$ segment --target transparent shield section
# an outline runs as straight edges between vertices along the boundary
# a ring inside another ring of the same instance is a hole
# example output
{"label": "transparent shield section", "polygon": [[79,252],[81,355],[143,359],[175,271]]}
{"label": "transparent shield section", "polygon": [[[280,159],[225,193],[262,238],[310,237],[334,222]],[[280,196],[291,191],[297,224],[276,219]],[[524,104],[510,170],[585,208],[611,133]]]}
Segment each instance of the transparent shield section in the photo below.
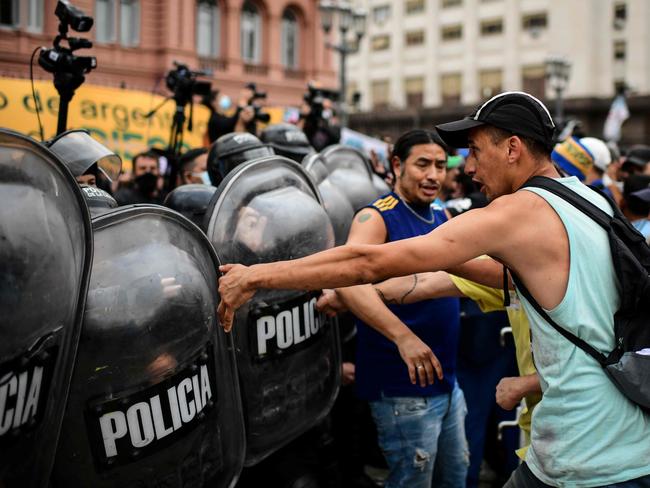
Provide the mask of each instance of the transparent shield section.
{"label": "transparent shield section", "polygon": [[205,236],[183,218],[163,207],[140,205],[117,209],[94,219],[95,254],[80,345],[53,475],[54,486],[126,486],[174,481],[173,486],[231,486],[241,470],[244,458],[244,428],[232,341],[216,324],[218,262]]}
{"label": "transparent shield section", "polygon": [[0,135],[0,374],[3,420],[0,430],[0,484],[9,487],[42,486],[48,479],[73,365],[73,356],[79,337],[80,313],[85,295],[91,250],[89,216],[79,189],[71,176],[54,155],[29,138],[1,130]]}
{"label": "transparent shield section", "polygon": [[[334,400],[340,381],[340,350],[336,323],[320,314],[315,308],[317,293],[286,290],[260,290],[251,301],[237,312],[233,332],[237,353],[237,362],[247,427],[247,465],[255,464],[310,428],[327,414]],[[334,242],[334,234],[327,214],[321,204],[317,190],[300,165],[278,156],[246,163],[221,184],[217,192],[207,233],[222,262],[250,264],[300,258],[331,247]]]}

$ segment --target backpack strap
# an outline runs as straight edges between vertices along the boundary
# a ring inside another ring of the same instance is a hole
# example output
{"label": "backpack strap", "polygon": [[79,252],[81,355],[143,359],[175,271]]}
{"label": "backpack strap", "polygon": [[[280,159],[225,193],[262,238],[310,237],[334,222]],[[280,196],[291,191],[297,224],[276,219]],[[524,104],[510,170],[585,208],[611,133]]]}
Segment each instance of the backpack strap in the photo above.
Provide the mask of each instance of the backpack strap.
{"label": "backpack strap", "polygon": [[[552,178],[541,176],[535,176],[526,182],[521,188],[532,187],[541,188],[550,192],[561,198],[569,203],[589,217],[606,230],[610,229],[612,217],[595,205],[586,199]],[[615,213],[618,209],[608,197],[597,190],[596,191],[605,197]]]}
{"label": "backpack strap", "polygon": [[605,367],[607,363],[606,356],[600,352],[583,340],[556,323],[533,297],[532,295],[515,273],[510,270],[512,279],[516,286],[519,293],[527,299],[541,317],[559,333],[575,345],[591,356],[603,367]]}

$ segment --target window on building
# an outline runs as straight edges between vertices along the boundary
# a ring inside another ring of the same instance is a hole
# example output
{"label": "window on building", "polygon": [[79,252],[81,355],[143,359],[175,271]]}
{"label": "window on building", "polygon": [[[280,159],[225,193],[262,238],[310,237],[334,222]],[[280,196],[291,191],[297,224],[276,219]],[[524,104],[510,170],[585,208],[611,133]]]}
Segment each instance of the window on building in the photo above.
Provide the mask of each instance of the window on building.
{"label": "window on building", "polygon": [[389,102],[389,80],[382,80],[380,81],[373,81],[371,84],[371,92],[373,108],[376,109],[384,109],[388,108]]}
{"label": "window on building", "polygon": [[261,17],[256,5],[247,0],[243,5],[241,17],[241,56],[244,61],[248,63],[258,64],[261,60]]}
{"label": "window on building", "polygon": [[442,8],[446,8],[459,6],[462,5],[462,0],[442,0]]}
{"label": "window on building", "polygon": [[545,94],[545,87],[546,73],[544,65],[537,65],[533,66],[527,66],[522,69],[522,90],[538,98],[543,98]]}
{"label": "window on building", "polygon": [[462,24],[457,25],[446,26],[441,29],[441,37],[443,41],[458,40],[462,38]]}
{"label": "window on building", "polygon": [[378,24],[382,24],[387,21],[390,17],[390,5],[382,5],[373,8],[372,13],[372,17],[374,22]]}
{"label": "window on building", "polygon": [[44,9],[43,0],[28,0],[27,5],[28,6],[27,13],[27,30],[34,32],[42,32],[43,28],[43,13]]}
{"label": "window on building", "polygon": [[106,43],[115,42],[116,38],[116,5],[115,0],[95,0],[95,12],[94,17],[95,21],[94,28],[97,42]]}
{"label": "window on building", "polygon": [[622,61],[626,59],[626,42],[624,41],[615,41],[613,51],[615,60]]}
{"label": "window on building", "polygon": [[411,46],[420,45],[424,44],[425,36],[425,32],[422,30],[418,31],[413,31],[405,33],[405,42],[407,46]]}
{"label": "window on building", "polygon": [[424,78],[420,77],[415,77],[413,78],[405,78],[404,83],[407,106],[413,108],[418,108],[422,106],[423,102],[424,82]]}
{"label": "window on building", "polygon": [[5,26],[9,26],[13,27],[19,25],[19,0],[3,0],[0,4],[0,25]]}
{"label": "window on building", "polygon": [[374,51],[379,51],[386,50],[390,48],[390,35],[386,34],[382,35],[377,35],[372,37],[371,42],[371,49]]}
{"label": "window on building", "polygon": [[502,19],[494,19],[490,20],[482,21],[480,25],[480,31],[482,36],[487,36],[501,34],[503,31],[503,23]]}
{"label": "window on building", "polygon": [[218,57],[220,48],[220,14],[218,4],[213,0],[200,0],[197,5],[196,38],[197,52],[199,56],[209,58],[214,58]]}
{"label": "window on building", "polygon": [[539,13],[523,15],[522,22],[522,29],[529,31],[538,31],[547,28],[547,14],[543,12]]}
{"label": "window on building", "polygon": [[452,106],[460,104],[462,78],[460,73],[451,73],[441,75],[441,93],[443,106]]}
{"label": "window on building", "polygon": [[406,0],[405,10],[407,14],[413,14],[420,13],[425,11],[425,0]]}
{"label": "window on building", "polygon": [[479,81],[480,91],[479,96],[485,99],[489,98],[501,92],[502,90],[502,74],[501,70],[485,70],[479,72]]}
{"label": "window on building", "polygon": [[120,43],[124,46],[136,46],[139,44],[140,30],[140,7],[139,0],[120,0]]}
{"label": "window on building", "polygon": [[621,29],[624,27],[627,20],[627,5],[623,2],[619,2],[614,5],[614,11],[613,15],[614,27],[616,29]]}
{"label": "window on building", "polygon": [[282,18],[282,63],[285,68],[292,69],[298,69],[299,28],[296,16],[290,9],[286,9]]}

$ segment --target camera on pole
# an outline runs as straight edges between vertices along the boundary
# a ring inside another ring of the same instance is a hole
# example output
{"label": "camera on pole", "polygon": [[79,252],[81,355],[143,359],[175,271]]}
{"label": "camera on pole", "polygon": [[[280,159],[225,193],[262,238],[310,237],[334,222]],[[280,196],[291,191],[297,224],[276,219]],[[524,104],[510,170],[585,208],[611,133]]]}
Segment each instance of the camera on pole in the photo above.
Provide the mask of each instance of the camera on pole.
{"label": "camera on pole", "polygon": [[[93,18],[84,14],[84,12],[63,0],[59,0],[54,13],[59,19],[59,33],[55,38],[52,49],[42,48],[39,55],[39,65],[47,71],[54,74],[54,84],[60,96],[60,103],[57,126],[57,135],[65,132],[67,123],[68,105],[74,95],[75,90],[85,81],[85,75],[97,67],[96,58],[91,56],[75,56],[75,51],[92,47],[92,42],[84,38],[67,36],[69,28],[77,32],[87,32],[93,27]],[[67,41],[68,47],[60,45],[63,40]]]}

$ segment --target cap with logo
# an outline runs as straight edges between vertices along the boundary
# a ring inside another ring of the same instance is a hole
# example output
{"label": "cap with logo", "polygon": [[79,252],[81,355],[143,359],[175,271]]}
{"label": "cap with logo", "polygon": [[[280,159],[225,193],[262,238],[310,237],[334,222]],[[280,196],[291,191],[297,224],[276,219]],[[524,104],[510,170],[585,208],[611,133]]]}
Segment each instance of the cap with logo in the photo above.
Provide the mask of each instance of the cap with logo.
{"label": "cap with logo", "polygon": [[580,140],[574,137],[569,137],[564,141],[557,144],[552,152],[551,157],[552,161],[558,165],[562,170],[570,176],[575,176],[583,182],[594,163],[594,158],[590,151],[582,144]]}
{"label": "cap with logo", "polygon": [[438,133],[447,144],[453,147],[460,148],[468,146],[468,134],[471,129],[485,125],[493,126],[520,136],[529,138],[544,144],[550,151],[553,145],[555,125],[549,112],[542,102],[528,93],[511,91],[502,93],[493,97],[484,103],[471,115],[459,120],[435,126]]}

